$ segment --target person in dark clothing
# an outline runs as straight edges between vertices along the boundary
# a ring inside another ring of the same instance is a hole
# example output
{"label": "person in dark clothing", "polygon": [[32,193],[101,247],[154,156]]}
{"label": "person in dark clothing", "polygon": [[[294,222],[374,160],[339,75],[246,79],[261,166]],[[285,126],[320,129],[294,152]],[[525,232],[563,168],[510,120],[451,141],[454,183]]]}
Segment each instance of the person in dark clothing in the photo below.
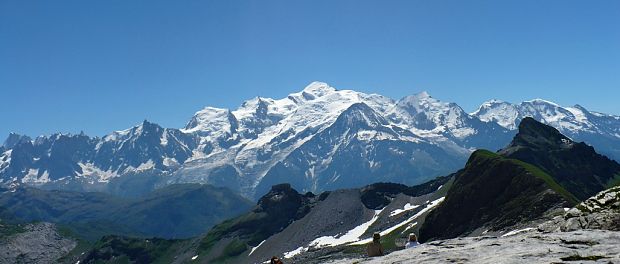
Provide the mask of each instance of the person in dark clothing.
{"label": "person in dark clothing", "polygon": [[276,256],[272,256],[270,264],[283,264],[282,260],[280,259]]}
{"label": "person in dark clothing", "polygon": [[367,253],[369,257],[381,256],[385,255],[384,254],[383,248],[380,242],[380,237],[381,239],[380,233],[374,233],[373,236],[373,240],[367,247]]}

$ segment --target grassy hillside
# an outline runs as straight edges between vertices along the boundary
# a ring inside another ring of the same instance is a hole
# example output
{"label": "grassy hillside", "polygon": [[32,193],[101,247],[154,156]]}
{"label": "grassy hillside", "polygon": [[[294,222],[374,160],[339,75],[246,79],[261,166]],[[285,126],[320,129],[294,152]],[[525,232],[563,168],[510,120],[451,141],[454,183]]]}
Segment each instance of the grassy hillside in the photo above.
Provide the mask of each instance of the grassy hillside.
{"label": "grassy hillside", "polygon": [[450,238],[469,233],[479,228],[484,227],[493,230],[500,230],[518,223],[532,220],[541,217],[549,208],[573,205],[578,201],[567,191],[554,181],[552,177],[533,166],[517,160],[505,158],[497,154],[484,150],[478,150],[472,154],[467,164],[463,170],[456,174],[454,183],[442,204],[429,214],[420,230],[421,240]]}
{"label": "grassy hillside", "polygon": [[594,148],[584,143],[574,142],[554,128],[538,122],[530,118],[526,118],[519,124],[519,132],[508,147],[500,151],[501,155],[528,163],[537,167],[553,177],[554,181],[580,200],[584,200],[620,182],[620,164],[596,152]]}

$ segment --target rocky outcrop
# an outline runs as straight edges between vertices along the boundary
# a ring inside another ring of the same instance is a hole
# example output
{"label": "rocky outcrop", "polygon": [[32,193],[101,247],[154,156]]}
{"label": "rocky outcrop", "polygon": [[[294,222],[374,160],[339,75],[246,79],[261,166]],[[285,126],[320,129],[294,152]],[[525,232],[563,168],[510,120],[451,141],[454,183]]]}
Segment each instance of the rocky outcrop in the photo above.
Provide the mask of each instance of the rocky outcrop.
{"label": "rocky outcrop", "polygon": [[55,226],[50,223],[37,223],[24,226],[23,231],[0,239],[0,263],[54,263],[59,259],[71,251],[78,244],[73,239],[66,238],[59,234]]}
{"label": "rocky outcrop", "polygon": [[551,231],[571,231],[585,229],[596,229],[620,231],[620,186],[618,186],[599,193],[566,212],[563,216],[557,217],[550,221],[539,226],[539,230],[548,232]]}
{"label": "rocky outcrop", "polygon": [[328,261],[324,263],[365,263],[369,264],[376,263],[491,263],[563,263],[567,261],[578,261],[570,263],[580,263],[594,261],[605,263],[620,263],[620,232],[593,230],[582,230],[582,231],[547,233],[541,233],[534,231],[523,232],[510,236],[498,237],[472,237],[433,241],[415,248],[397,251],[383,257],[371,258],[363,258]]}

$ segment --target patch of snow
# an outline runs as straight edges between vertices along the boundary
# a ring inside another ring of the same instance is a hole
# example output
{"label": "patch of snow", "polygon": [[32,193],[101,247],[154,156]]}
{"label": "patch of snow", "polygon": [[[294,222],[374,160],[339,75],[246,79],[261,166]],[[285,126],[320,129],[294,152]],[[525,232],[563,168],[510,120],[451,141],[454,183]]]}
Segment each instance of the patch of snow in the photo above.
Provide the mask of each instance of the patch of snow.
{"label": "patch of snow", "polygon": [[45,170],[41,176],[39,178],[37,182],[38,183],[46,183],[50,181],[49,176],[49,174],[47,170]]}
{"label": "patch of snow", "polygon": [[408,204],[405,204],[403,209],[397,209],[393,211],[390,213],[390,217],[392,217],[400,214],[404,212],[412,210],[419,207],[419,205],[411,205],[410,203],[406,203]]}
{"label": "patch of snow", "polygon": [[292,251],[287,252],[283,253],[284,258],[291,258],[302,253],[307,251],[309,249],[306,247],[300,246],[300,247]]}
{"label": "patch of snow", "polygon": [[[380,235],[383,236],[387,235],[398,229],[403,226],[412,222],[420,216],[425,213],[429,211],[444,201],[445,197],[442,197],[438,199],[427,203],[426,207],[418,212],[417,213],[406,220],[395,225],[385,230],[380,232]],[[372,238],[366,238],[368,239],[361,240],[350,244],[353,245],[361,245],[366,244],[372,241]],[[414,226],[416,224],[414,224],[410,226]]]}
{"label": "patch of snow", "polygon": [[33,183],[37,182],[38,178],[38,169],[36,169],[30,168],[26,174],[22,179],[22,183]]}
{"label": "patch of snow", "polygon": [[103,140],[106,142],[111,141],[115,141],[122,137],[128,136],[131,131],[132,128],[128,129],[119,131],[115,131],[112,133],[104,137]]}
{"label": "patch of snow", "polygon": [[174,167],[179,165],[179,163],[175,158],[171,158],[167,157],[163,159],[163,165],[167,167]]}
{"label": "patch of snow", "polygon": [[460,128],[452,129],[450,130],[451,134],[457,138],[462,139],[475,134],[478,132],[473,128],[467,127],[462,127],[464,128]]}
{"label": "patch of snow", "polygon": [[155,164],[154,163],[150,158],[148,161],[139,165],[136,169],[136,171],[143,171],[148,170],[154,168]]}
{"label": "patch of snow", "polygon": [[535,99],[526,101],[523,102],[527,103],[542,104],[546,104],[554,106],[559,107],[559,105],[553,102],[546,100],[538,98]]}
{"label": "patch of snow", "polygon": [[160,142],[162,146],[166,146],[168,143],[168,136],[167,129],[164,129],[162,135],[160,139]]}
{"label": "patch of snow", "polygon": [[501,236],[502,237],[512,236],[513,235],[525,232],[536,229],[534,228],[525,228],[523,229],[515,230],[508,232]]}
{"label": "patch of snow", "polygon": [[256,247],[252,247],[252,248],[249,254],[248,255],[248,256],[252,255],[252,253],[262,245],[266,240],[263,240],[263,241],[259,243]]}
{"label": "patch of snow", "polygon": [[12,149],[10,149],[6,151],[1,155],[0,156],[0,172],[2,172],[7,168],[10,166],[12,155]]}
{"label": "patch of snow", "polygon": [[379,215],[383,210],[376,210],[374,215],[372,219],[350,230],[343,235],[338,237],[334,236],[325,236],[317,238],[308,244],[311,247],[321,247],[341,245],[359,241],[361,236],[365,233],[370,226],[378,219]]}
{"label": "patch of snow", "polygon": [[81,167],[82,173],[76,173],[78,178],[79,177],[92,177],[96,178],[98,182],[109,182],[109,178],[110,179],[119,175],[116,173],[110,170],[106,171],[104,171],[97,167],[92,163],[83,163],[79,162],[77,165]]}
{"label": "patch of snow", "polygon": [[577,121],[583,123],[588,122],[587,118],[585,114],[581,109],[573,107],[566,107],[565,109],[572,113],[576,120]]}

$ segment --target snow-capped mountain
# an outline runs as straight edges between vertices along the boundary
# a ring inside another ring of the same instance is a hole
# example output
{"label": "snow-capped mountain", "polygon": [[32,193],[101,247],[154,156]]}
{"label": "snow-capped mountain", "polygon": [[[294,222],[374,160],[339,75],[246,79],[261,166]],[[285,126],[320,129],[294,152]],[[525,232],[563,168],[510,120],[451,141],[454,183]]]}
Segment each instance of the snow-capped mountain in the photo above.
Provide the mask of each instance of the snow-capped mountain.
{"label": "snow-capped mountain", "polygon": [[620,116],[609,115],[601,113],[589,111],[580,105],[576,105],[572,107],[564,107],[552,102],[540,99],[535,99],[530,101],[526,101],[519,104],[514,104],[498,100],[492,100],[484,103],[474,112],[471,115],[476,117],[485,122],[494,122],[510,130],[515,130],[518,126],[520,121],[526,117],[531,117],[543,123],[554,127],[564,134],[577,141],[583,141],[593,146],[602,153],[620,161]]}
{"label": "snow-capped mountain", "polygon": [[[168,179],[168,183],[185,182],[206,182],[215,183],[247,193],[261,195],[270,188],[271,184],[283,182],[295,182],[293,186],[305,191],[316,191],[347,186],[358,186],[377,180],[387,180],[411,183],[418,183],[431,177],[448,173],[462,164],[471,150],[455,143],[443,134],[430,130],[418,129],[414,132],[407,110],[400,108],[393,99],[374,94],[366,94],[350,90],[338,90],[324,83],[314,82],[298,93],[294,93],[282,99],[255,98],[245,102],[236,110],[206,108],[195,115],[184,131],[201,135],[201,154],[177,171]],[[398,168],[398,173],[392,172],[388,175],[387,170]],[[437,124],[437,132],[445,124]]]}
{"label": "snow-capped mountain", "polygon": [[473,150],[480,148],[495,150],[509,143],[522,116],[530,116],[556,127],[574,139],[586,141],[616,159],[620,158],[620,121],[618,117],[588,111],[579,106],[566,108],[541,100],[536,100],[516,105],[498,101],[485,102],[476,112],[469,114],[456,104],[442,102],[423,92],[397,100],[375,94],[367,94],[350,90],[338,90],[324,83],[313,82],[301,91],[280,99],[258,97],[244,102],[237,109],[205,108],[197,112],[183,129],[164,128],[146,121],[134,127],[101,137],[57,134],[35,138],[11,134],[0,149],[0,180],[5,183],[16,182],[66,189],[89,189],[96,185],[101,190],[130,191],[153,188],[171,183],[196,182],[228,187],[250,197],[263,195],[273,183],[290,182],[297,190],[318,192],[337,188],[358,187],[375,181],[387,181],[415,184],[439,175],[446,175],[461,167]]}
{"label": "snow-capped mountain", "polygon": [[126,130],[114,132],[102,138],[92,138],[82,134],[77,135],[65,134],[54,134],[50,136],[42,136],[30,141],[28,137],[12,134],[2,147],[6,149],[0,157],[0,172],[2,182],[8,182],[17,181],[28,184],[46,184],[59,181],[65,182],[80,181],[91,184],[107,183],[112,179],[126,174],[152,170],[171,171],[176,169],[192,156],[192,149],[196,148],[195,138],[176,129],[166,129],[152,123],[145,121],[139,125]]}

